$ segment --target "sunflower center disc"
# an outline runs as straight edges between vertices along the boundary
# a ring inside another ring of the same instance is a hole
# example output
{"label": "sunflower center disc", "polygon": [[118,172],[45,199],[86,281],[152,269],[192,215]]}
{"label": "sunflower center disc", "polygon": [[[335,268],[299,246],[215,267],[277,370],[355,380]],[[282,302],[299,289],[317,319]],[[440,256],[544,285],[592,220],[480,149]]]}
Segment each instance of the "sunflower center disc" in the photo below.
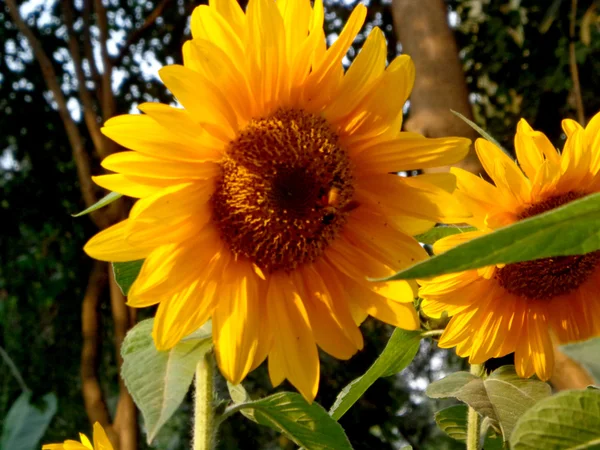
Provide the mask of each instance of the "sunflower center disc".
{"label": "sunflower center disc", "polygon": [[229,144],[222,165],[222,173],[212,197],[213,220],[219,229],[222,237],[236,257],[246,257],[263,270],[271,272],[279,270],[291,271],[301,264],[312,262],[320,255],[346,222],[348,213],[355,205],[352,199],[354,189],[350,162],[346,151],[339,146],[337,135],[332,132],[326,120],[300,110],[280,110],[268,118],[252,120],[236,139]]}
{"label": "sunflower center disc", "polygon": [[[548,300],[561,295],[567,294],[576,289],[586,281],[600,262],[600,250],[585,255],[565,256],[555,257],[510,264],[497,271],[495,276],[501,286],[511,293],[530,299]],[[521,220],[550,210],[584,196],[585,195],[577,192],[571,192],[552,197],[528,207],[518,215]]]}

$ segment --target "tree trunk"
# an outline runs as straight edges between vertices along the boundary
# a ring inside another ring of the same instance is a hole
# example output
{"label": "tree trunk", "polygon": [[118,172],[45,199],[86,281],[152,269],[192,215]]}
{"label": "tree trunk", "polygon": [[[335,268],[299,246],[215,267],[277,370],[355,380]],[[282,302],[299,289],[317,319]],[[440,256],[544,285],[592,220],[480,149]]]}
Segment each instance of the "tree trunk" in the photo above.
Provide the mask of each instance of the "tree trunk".
{"label": "tree trunk", "polygon": [[[448,25],[447,10],[443,0],[392,0],[392,10],[395,28],[398,39],[402,45],[403,52],[411,56],[416,66],[416,78],[410,101],[410,113],[405,125],[405,130],[419,133],[427,137],[460,136],[475,139],[479,136],[474,130],[450,111],[455,110],[473,121],[472,110],[462,67],[458,57],[458,49],[452,32]],[[472,150],[465,160],[455,165],[477,173],[482,172],[481,165]]]}

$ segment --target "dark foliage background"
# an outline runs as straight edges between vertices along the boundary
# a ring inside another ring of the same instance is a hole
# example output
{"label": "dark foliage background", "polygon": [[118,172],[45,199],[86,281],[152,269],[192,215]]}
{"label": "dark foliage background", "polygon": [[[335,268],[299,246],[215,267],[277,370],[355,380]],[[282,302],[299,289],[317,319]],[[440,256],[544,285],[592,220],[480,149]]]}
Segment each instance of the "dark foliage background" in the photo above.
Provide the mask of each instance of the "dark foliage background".
{"label": "dark foliage background", "polygon": [[[84,208],[71,150],[61,120],[28,44],[17,30],[4,5],[0,11],[0,221],[0,344],[14,361],[35,397],[54,391],[60,406],[42,442],[56,442],[90,430],[81,395],[80,366],[81,342],[81,302],[92,263],[81,250],[84,243],[97,229],[88,218],[73,219],[70,214]],[[576,116],[568,56],[568,43],[574,39],[587,119],[600,108],[600,100],[595,91],[600,75],[598,27],[592,0],[578,2],[576,36],[569,37],[571,1],[522,1],[447,0],[449,20],[455,30],[477,120],[510,149],[517,120],[523,116],[559,145],[562,138],[560,118]],[[424,343],[415,362],[399,376],[378,381],[341,421],[356,449],[394,449],[410,442],[414,449],[460,448],[435,429],[431,414],[438,408],[422,394],[427,383],[460,364],[452,353],[444,352]],[[125,41],[157,6],[158,0],[110,0],[105,3],[110,30],[109,51],[113,57],[123,53],[112,73],[117,112],[124,114],[143,101],[173,101],[156,76],[156,67],[181,61],[180,45],[188,38],[188,18],[197,1],[172,0],[153,26],[148,28],[130,50],[122,50]],[[59,0],[29,0],[20,4],[25,23],[36,32],[53,64],[70,109],[87,143],[91,140],[82,118],[73,64],[68,51],[63,12]],[[385,345],[390,328],[369,320],[363,326],[367,344],[364,351],[347,363],[323,355],[322,384],[317,400],[327,409],[341,388],[366,370]],[[220,434],[220,449],[294,448],[288,441],[238,416],[225,424]],[[101,358],[99,375],[109,408],[114,413],[118,393],[112,322],[108,299],[103,297],[101,305]],[[189,448],[189,400],[161,433],[152,447],[171,450]],[[399,50],[392,25],[390,3],[384,0],[370,0],[367,32],[376,24],[386,32],[391,59]],[[21,390],[5,364],[0,363],[0,423]],[[354,2],[331,0],[327,2],[327,29],[332,37],[339,32]],[[245,385],[252,394],[264,395],[272,391],[263,367],[251,375]],[[79,40],[84,40],[85,28],[81,19],[82,0],[75,0],[75,31]],[[91,173],[101,173],[97,161],[92,159]],[[98,81],[91,80],[87,88],[96,90]],[[97,41],[98,29],[88,30]],[[363,35],[354,48],[360,48]]]}

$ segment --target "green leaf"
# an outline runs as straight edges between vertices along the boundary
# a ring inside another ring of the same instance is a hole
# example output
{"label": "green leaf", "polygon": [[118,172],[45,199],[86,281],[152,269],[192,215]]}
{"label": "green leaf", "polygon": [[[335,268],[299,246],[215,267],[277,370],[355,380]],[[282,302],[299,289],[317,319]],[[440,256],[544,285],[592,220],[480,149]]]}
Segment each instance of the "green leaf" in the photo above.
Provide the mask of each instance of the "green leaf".
{"label": "green leaf", "polygon": [[600,449],[600,390],[583,390],[581,391],[565,391],[543,400],[538,403],[521,416],[510,438],[511,450],[531,450],[546,449],[550,450]]}
{"label": "green leaf", "polygon": [[116,262],[112,263],[113,271],[116,281],[124,295],[127,296],[132,284],[137,278],[143,264],[144,260],[134,260],[136,261],[122,262]]}
{"label": "green leaf", "polygon": [[468,407],[465,405],[456,405],[444,409],[437,412],[434,417],[439,428],[451,438],[465,443],[467,436],[467,415]]}
{"label": "green leaf", "polygon": [[39,449],[39,442],[55,414],[57,410],[57,399],[54,393],[49,393],[42,397],[42,403],[41,408],[31,403],[31,392],[27,391],[21,394],[13,404],[4,419],[4,424],[0,441],[0,449],[5,450],[35,450]]}
{"label": "green leaf", "polygon": [[524,412],[538,401],[550,395],[551,389],[549,385],[538,380],[521,378],[516,374],[513,366],[503,366],[492,373],[488,378],[482,379],[466,372],[457,372],[429,385],[426,391],[427,395],[432,398],[441,398],[454,397],[467,404],[484,417],[488,417],[493,427],[501,430],[505,440],[508,439],[518,419]]}
{"label": "green leaf", "polygon": [[480,127],[475,123],[467,118],[457,111],[451,110],[451,112],[462,120],[466,123],[485,139],[492,143],[500,149],[513,160],[513,157],[499,142],[488,133]]}
{"label": "green leaf", "polygon": [[245,403],[251,401],[251,399],[249,395],[245,389],[242,384],[234,385],[227,381],[228,392],[229,391],[232,401],[237,404],[241,403]]}
{"label": "green leaf", "polygon": [[563,352],[572,359],[581,364],[592,376],[595,380],[596,384],[600,385],[600,359],[598,356],[600,353],[600,338],[597,337],[586,341],[566,345],[559,347]]}
{"label": "green leaf", "polygon": [[122,194],[114,192],[112,192],[107,195],[88,208],[78,213],[72,215],[72,217],[78,217],[86,215],[103,207],[113,202],[122,196]]}
{"label": "green leaf", "polygon": [[390,376],[395,374],[407,367],[414,358],[420,346],[421,335],[421,331],[409,331],[396,328],[393,333],[385,348],[379,357],[367,371],[364,375],[354,380],[339,393],[334,403],[329,412],[335,420],[339,420],[348,410],[366,391],[378,378]]}
{"label": "green leaf", "polygon": [[469,226],[465,227],[450,225],[440,225],[435,227],[424,233],[414,236],[417,241],[424,244],[432,245],[439,240],[445,237],[461,233],[469,232],[478,230],[474,227]]}
{"label": "green leaf", "polygon": [[376,281],[423,278],[474,269],[497,264],[506,264],[557,256],[584,254],[600,249],[600,192],[574,201],[550,211],[520,221],[481,237],[457,246],[446,252],[414,265],[390,277]]}
{"label": "green leaf", "polygon": [[[227,382],[228,391],[232,400],[235,404],[239,404],[249,402],[252,400],[242,384],[234,385],[229,382]],[[257,422],[256,418],[254,416],[254,412],[251,410],[242,409],[240,411],[244,416],[250,420]]]}
{"label": "green leaf", "polygon": [[181,339],[182,342],[197,340],[201,340],[210,339],[212,336],[212,322],[210,319],[198,329],[190,334],[186,336]]}
{"label": "green leaf", "polygon": [[238,404],[229,409],[226,415],[239,411],[251,412],[258,423],[274,429],[283,434],[299,446],[309,450],[352,450],[351,446],[342,427],[317,403],[308,404],[298,393],[281,392],[259,400]]}
{"label": "green leaf", "polygon": [[[468,407],[462,404],[452,406],[439,411],[435,415],[435,420],[440,429],[446,433],[451,438],[461,442],[466,442],[467,434],[467,423]],[[492,430],[488,430],[483,448],[486,450],[501,450],[503,447],[502,439],[497,436]]]}
{"label": "green leaf", "polygon": [[212,344],[210,338],[181,342],[169,351],[160,352],[156,350],[152,337],[153,319],[148,319],[137,324],[127,335],[123,343],[121,352],[124,360],[121,373],[127,388],[144,417],[148,445],[155,438],[159,430],[169,419],[177,409],[187,393],[195,372],[197,362],[203,358],[206,352],[210,350]]}

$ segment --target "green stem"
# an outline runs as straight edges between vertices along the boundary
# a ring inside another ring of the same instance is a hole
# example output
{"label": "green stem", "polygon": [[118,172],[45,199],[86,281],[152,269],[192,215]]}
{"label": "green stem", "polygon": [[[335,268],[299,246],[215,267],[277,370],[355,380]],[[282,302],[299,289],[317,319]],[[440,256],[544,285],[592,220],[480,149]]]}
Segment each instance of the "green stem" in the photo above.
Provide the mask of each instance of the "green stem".
{"label": "green stem", "polygon": [[[479,415],[473,408],[469,406],[468,410],[467,429],[467,450],[480,450],[480,420]],[[470,373],[478,377],[482,375],[483,371],[483,366],[478,364],[472,364],[470,368]]]}
{"label": "green stem", "polygon": [[214,418],[213,411],[213,391],[214,361],[212,352],[208,352],[198,363],[196,369],[195,394],[194,427],[193,450],[213,450],[213,443],[214,429],[213,422]]}

